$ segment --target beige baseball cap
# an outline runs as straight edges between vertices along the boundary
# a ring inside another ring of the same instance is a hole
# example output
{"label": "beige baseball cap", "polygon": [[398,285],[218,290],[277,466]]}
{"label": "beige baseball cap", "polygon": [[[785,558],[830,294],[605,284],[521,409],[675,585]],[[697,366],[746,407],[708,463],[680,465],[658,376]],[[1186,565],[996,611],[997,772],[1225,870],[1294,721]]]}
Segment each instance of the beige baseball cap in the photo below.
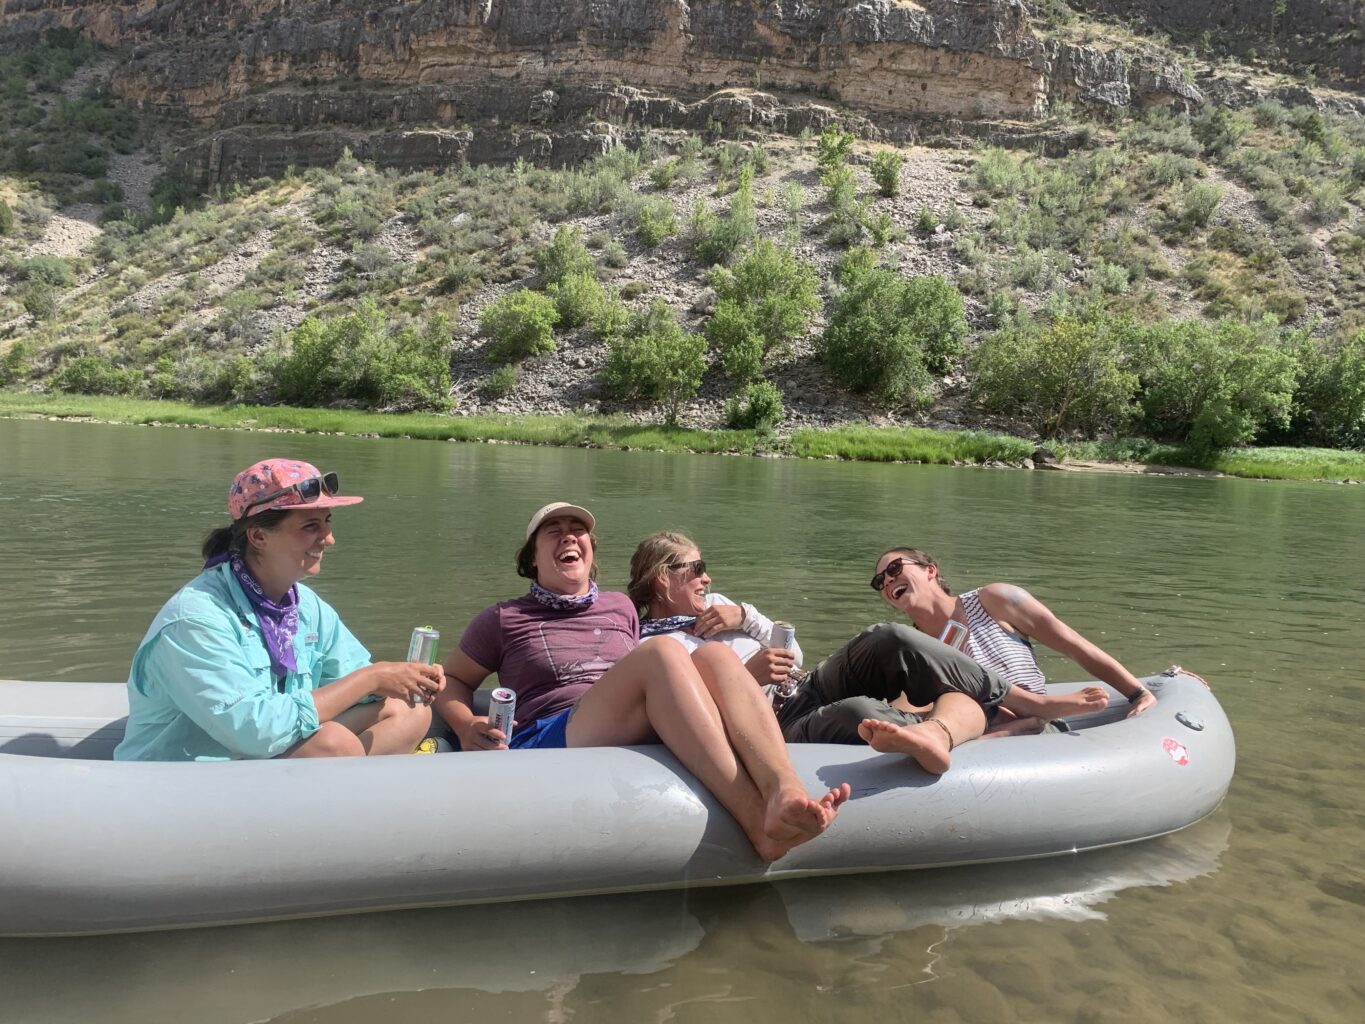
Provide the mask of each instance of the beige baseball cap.
{"label": "beige baseball cap", "polygon": [[595,517],[586,509],[580,506],[565,502],[553,502],[542,507],[534,514],[529,523],[526,532],[526,538],[530,539],[542,523],[551,518],[562,516],[571,516],[580,520],[587,526],[590,532],[595,528]]}

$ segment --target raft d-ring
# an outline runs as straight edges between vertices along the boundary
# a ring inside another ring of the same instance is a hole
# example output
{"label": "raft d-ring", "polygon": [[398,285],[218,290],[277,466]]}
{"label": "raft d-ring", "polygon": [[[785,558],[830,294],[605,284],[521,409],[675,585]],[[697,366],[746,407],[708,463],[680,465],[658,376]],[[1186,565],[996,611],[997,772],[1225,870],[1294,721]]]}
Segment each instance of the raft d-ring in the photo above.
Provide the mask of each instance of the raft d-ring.
{"label": "raft d-ring", "polygon": [[1182,711],[1176,713],[1175,717],[1178,722],[1195,731],[1201,731],[1205,728],[1202,720],[1192,718]]}

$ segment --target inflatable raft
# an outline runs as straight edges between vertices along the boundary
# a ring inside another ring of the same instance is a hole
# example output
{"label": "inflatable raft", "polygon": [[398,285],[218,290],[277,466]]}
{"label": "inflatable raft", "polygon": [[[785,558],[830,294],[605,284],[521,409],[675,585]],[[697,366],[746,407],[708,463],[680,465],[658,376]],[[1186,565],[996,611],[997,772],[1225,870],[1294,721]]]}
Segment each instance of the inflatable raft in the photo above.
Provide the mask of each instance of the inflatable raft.
{"label": "inflatable raft", "polygon": [[[1236,752],[1229,722],[1212,692],[1193,676],[1177,675],[1144,679],[1159,703],[1142,716],[1126,720],[1127,703],[1112,691],[1109,708],[1069,720],[1071,731],[968,743],[955,752],[952,771],[930,777],[905,758],[853,746],[792,745],[792,762],[812,790],[849,781],[854,793],[829,832],[768,866],[758,859],[731,817],[663,747],[485,752],[392,758],[202,763],[126,763],[109,760],[127,712],[125,687],[111,684],[0,682],[0,936],[74,935],[239,923],[382,910],[778,880],[803,876],[966,864],[1053,856],[1156,837],[1188,826],[1216,809],[1232,778]],[[1090,684],[1053,686],[1056,693]]]}

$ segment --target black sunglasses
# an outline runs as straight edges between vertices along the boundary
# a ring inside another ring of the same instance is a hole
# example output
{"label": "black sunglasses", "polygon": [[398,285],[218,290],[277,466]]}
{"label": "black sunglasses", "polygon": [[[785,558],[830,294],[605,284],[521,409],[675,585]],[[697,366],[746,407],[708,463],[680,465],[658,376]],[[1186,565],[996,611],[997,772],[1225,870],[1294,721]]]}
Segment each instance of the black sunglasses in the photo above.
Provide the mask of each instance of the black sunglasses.
{"label": "black sunglasses", "polygon": [[[876,591],[881,592],[887,580],[893,580],[901,575],[908,560],[902,557],[897,557],[887,564],[884,569],[876,573],[870,581],[870,586]],[[917,562],[911,561],[910,564],[924,564]]]}
{"label": "black sunglasses", "polygon": [[242,518],[247,518],[258,506],[267,505],[290,493],[297,494],[302,504],[306,504],[316,501],[322,494],[335,495],[339,490],[338,474],[333,471],[303,480],[265,495],[249,504]]}
{"label": "black sunglasses", "polygon": [[668,569],[673,571],[686,570],[691,570],[693,576],[697,578],[705,574],[706,570],[705,561],[701,558],[687,562],[671,563],[667,565]]}

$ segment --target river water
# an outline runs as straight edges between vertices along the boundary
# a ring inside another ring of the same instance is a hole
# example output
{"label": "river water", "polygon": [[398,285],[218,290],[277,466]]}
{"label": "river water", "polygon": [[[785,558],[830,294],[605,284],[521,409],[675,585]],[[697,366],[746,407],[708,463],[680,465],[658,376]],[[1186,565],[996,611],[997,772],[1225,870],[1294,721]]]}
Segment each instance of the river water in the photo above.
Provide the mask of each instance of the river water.
{"label": "river water", "polygon": [[[1024,585],[1141,675],[1178,661],[1209,678],[1235,725],[1240,763],[1228,800],[1212,817],[1172,838],[1059,860],[676,893],[656,893],[77,940],[0,940],[0,1021],[366,1022],[384,1020],[633,1022],[1027,1021],[1337,1022],[1365,1017],[1365,801],[1359,793],[1365,702],[1365,548],[1360,533],[1365,491],[1328,485],[802,462],[0,420],[0,677],[121,681],[137,640],[161,602],[199,567],[195,551],[206,529],[225,521],[225,487],[236,470],[267,455],[288,454],[340,472],[344,490],[367,500],[335,514],[337,542],[315,584],[378,658],[401,657],[412,624],[434,622],[449,645],[477,609],[521,590],[512,557],[532,510],[556,498],[584,503],[598,515],[604,585],[622,586],[634,541],[656,528],[680,528],[698,540],[720,591],[792,622],[811,661],[884,613],[866,582],[876,554],[893,542],[931,549],[958,590],[1000,578]],[[1044,667],[1056,681],[1079,677],[1070,662],[1045,655]]]}

